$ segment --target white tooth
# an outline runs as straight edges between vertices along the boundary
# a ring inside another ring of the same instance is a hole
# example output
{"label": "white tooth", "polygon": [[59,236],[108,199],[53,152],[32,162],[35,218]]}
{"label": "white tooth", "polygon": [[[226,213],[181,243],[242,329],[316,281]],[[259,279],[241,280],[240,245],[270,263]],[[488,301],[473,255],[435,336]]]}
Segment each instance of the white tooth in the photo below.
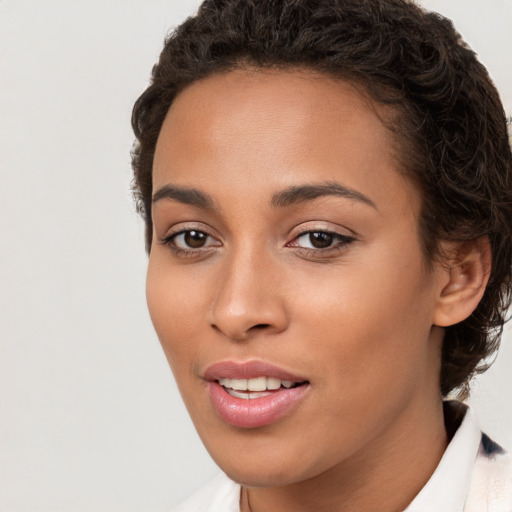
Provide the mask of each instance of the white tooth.
{"label": "white tooth", "polygon": [[247,390],[248,388],[248,383],[247,379],[231,379],[231,385],[230,387],[237,390]]}
{"label": "white tooth", "polygon": [[293,382],[291,381],[282,381],[282,385],[286,388],[291,388],[293,384]]}
{"label": "white tooth", "polygon": [[249,399],[250,398],[249,393],[239,392],[236,391],[232,389],[227,389],[228,394],[234,397],[245,399]]}
{"label": "white tooth", "polygon": [[269,377],[267,377],[267,383],[266,385],[267,389],[272,390],[276,390],[280,388],[281,384],[281,380],[277,378]]}
{"label": "white tooth", "polygon": [[227,389],[228,394],[232,395],[231,396],[247,400],[250,399],[256,399],[261,398],[267,396],[271,394],[270,392],[255,392],[249,393],[239,392],[233,389]]}
{"label": "white tooth", "polygon": [[267,382],[267,378],[265,377],[257,377],[259,378],[254,378],[248,379],[247,384],[247,389],[250,391],[262,391],[266,390]]}
{"label": "white tooth", "polygon": [[231,387],[231,379],[225,378],[218,379],[221,386],[229,388]]}
{"label": "white tooth", "polygon": [[250,393],[248,394],[250,399],[254,399],[261,398],[267,396],[271,394],[270,392],[253,392],[255,393]]}

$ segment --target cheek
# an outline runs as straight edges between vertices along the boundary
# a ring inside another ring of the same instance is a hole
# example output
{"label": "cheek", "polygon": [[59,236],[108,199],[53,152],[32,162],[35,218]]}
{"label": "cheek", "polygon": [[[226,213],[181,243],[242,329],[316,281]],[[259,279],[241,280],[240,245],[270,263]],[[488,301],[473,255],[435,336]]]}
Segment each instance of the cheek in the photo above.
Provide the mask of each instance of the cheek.
{"label": "cheek", "polygon": [[[323,418],[322,425],[340,425],[340,418],[344,418],[342,427],[347,437],[354,440],[354,447],[360,441],[371,438],[400,411],[431,376],[431,370],[428,365],[430,322],[428,292],[419,267],[399,270],[382,262],[382,266],[343,269],[329,280],[317,278],[303,279],[304,287],[297,291],[295,314],[295,339],[302,344],[297,349],[306,357],[317,388],[328,401],[329,405],[318,410],[314,416]],[[339,433],[335,433],[332,441],[333,451],[336,444]],[[324,435],[314,424],[311,428],[320,436]]]}
{"label": "cheek", "polygon": [[[195,345],[193,341],[197,336],[201,317],[199,300],[202,296],[190,289],[190,281],[182,278],[180,272],[170,272],[159,256],[152,253],[149,260],[146,284],[146,298],[151,319],[163,349],[174,374],[190,367],[190,359]],[[187,290],[186,294],[182,290]]]}
{"label": "cheek", "polygon": [[374,385],[377,391],[379,380],[396,381],[396,373],[400,371],[405,376],[409,376],[415,371],[414,367],[425,360],[432,318],[432,305],[429,300],[429,283],[425,276],[420,257],[400,260],[397,254],[381,254],[372,261],[361,261],[346,268],[341,267],[328,278],[314,274],[304,278],[296,296],[295,317],[298,323],[297,331],[308,332],[313,357],[320,368],[322,364],[330,364],[339,379],[349,380],[351,389],[358,385],[362,388]]}

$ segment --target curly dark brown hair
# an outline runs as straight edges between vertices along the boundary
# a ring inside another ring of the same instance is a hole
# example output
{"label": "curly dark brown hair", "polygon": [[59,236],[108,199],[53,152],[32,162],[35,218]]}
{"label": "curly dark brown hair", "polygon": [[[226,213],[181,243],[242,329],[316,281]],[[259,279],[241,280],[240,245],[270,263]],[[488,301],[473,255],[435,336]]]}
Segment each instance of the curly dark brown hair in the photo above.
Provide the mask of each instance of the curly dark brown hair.
{"label": "curly dark brown hair", "polygon": [[488,235],[492,253],[492,271],[484,296],[473,314],[463,322],[446,328],[442,357],[440,392],[444,395],[457,388],[466,394],[471,376],[485,370],[490,356],[497,350],[511,297],[512,249],[512,159],[505,116],[499,96],[486,70],[448,20],[435,13],[429,13],[408,0],[205,0],[195,16],[189,18],[167,38],[158,63],[153,67],[151,84],[139,98],[133,109],[132,124],[137,140],[133,148],[134,194],[138,208],[146,223],[146,244],[149,252],[152,234],[151,202],[153,157],[158,136],[166,114],[178,92],[191,83],[209,75],[244,67],[269,68],[306,68],[354,83],[374,100],[389,106],[396,115],[385,122],[395,134],[399,160],[404,171],[418,186],[423,195],[420,225],[425,253],[429,261],[438,256],[439,240],[471,241]]}

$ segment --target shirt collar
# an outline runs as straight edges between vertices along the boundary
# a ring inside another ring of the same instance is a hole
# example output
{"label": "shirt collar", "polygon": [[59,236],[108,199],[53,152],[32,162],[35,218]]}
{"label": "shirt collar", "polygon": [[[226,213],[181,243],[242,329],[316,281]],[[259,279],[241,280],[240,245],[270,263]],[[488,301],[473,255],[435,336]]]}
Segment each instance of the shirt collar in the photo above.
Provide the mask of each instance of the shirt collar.
{"label": "shirt collar", "polygon": [[464,506],[469,489],[474,466],[481,440],[481,432],[474,414],[471,410],[462,404],[455,402],[448,402],[445,407],[447,412],[465,409],[465,413],[462,422],[454,435],[434,473],[416,497],[407,508],[405,512],[431,512],[439,509],[445,512],[463,512]]}

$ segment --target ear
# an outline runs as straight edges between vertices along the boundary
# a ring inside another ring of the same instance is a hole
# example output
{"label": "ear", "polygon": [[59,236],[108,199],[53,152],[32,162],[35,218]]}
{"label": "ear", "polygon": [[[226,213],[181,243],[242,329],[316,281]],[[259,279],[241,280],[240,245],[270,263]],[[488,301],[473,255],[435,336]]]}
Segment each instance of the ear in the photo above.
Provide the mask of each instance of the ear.
{"label": "ear", "polygon": [[491,252],[489,238],[485,236],[478,239],[466,242],[442,242],[442,260],[439,264],[440,277],[437,300],[433,323],[438,326],[445,327],[453,325],[464,320],[472,314],[482,297],[488,282],[491,269]]}

